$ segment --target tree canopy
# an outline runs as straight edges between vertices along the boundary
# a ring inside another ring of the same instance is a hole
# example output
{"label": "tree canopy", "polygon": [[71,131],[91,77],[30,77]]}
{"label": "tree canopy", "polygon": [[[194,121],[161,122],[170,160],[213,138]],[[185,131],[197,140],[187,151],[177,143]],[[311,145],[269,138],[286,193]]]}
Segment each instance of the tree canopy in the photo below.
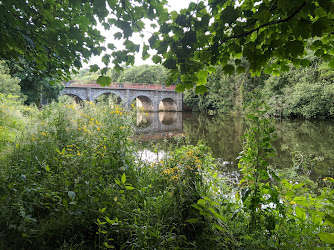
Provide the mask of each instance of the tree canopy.
{"label": "tree canopy", "polygon": [[[129,1],[117,0],[111,0],[107,1],[103,0],[90,1],[82,0],[45,0],[47,1],[33,0],[24,1],[18,0],[11,1],[0,1],[0,60],[17,60],[23,56],[30,64],[35,74],[52,77],[58,79],[66,79],[70,77],[71,69],[78,69],[82,67],[82,62],[87,62],[92,55],[100,55],[106,48],[102,45],[104,38],[96,27],[99,21],[105,29],[115,26],[123,30],[122,36],[126,38],[130,37],[134,31],[138,31],[142,26],[140,19],[144,17],[152,19],[156,17],[163,5],[163,1],[157,0],[150,4],[146,1],[136,0]],[[109,63],[109,56],[107,54],[103,59],[104,63]],[[129,55],[134,50],[128,47],[127,52]],[[108,44],[109,49],[114,49],[113,44]]]}
{"label": "tree canopy", "polygon": [[[222,64],[225,74],[245,72],[245,68],[241,63],[241,57],[249,61],[249,70],[254,75],[259,75],[261,71],[277,74],[289,70],[289,64],[296,66],[308,66],[309,60],[305,58],[307,41],[313,37],[311,47],[317,56],[328,62],[330,67],[334,67],[334,2],[329,0],[245,0],[241,1],[231,0],[212,0],[191,2],[188,8],[177,11],[168,11],[165,0],[146,1],[142,0],[100,0],[94,1],[74,0],[58,1],[54,0],[42,1],[35,0],[23,1],[16,0],[8,2],[0,1],[1,35],[0,42],[1,50],[0,59],[14,59],[21,55],[35,64],[34,70],[49,73],[54,77],[61,79],[68,77],[71,68],[81,68],[81,61],[87,61],[91,55],[99,54],[105,49],[102,45],[103,38],[96,28],[97,21],[101,22],[105,29],[115,26],[122,31],[114,34],[114,39],[124,39],[125,49],[120,49],[109,43],[108,48],[113,52],[103,55],[102,60],[106,66],[102,70],[98,82],[102,85],[108,85],[111,79],[105,75],[109,66],[121,71],[121,65],[133,65],[135,53],[139,51],[141,44],[130,40],[133,33],[142,31],[145,26],[145,18],[156,21],[159,29],[149,38],[148,43],[142,45],[142,58],[149,58],[148,49],[156,49],[152,59],[156,63],[161,63],[171,71],[169,84],[181,77],[181,82],[176,89],[180,91],[197,85],[196,92],[201,93],[206,91],[205,85],[209,73],[214,71],[214,65]],[[98,65],[93,65],[90,70],[95,71],[99,70]]]}

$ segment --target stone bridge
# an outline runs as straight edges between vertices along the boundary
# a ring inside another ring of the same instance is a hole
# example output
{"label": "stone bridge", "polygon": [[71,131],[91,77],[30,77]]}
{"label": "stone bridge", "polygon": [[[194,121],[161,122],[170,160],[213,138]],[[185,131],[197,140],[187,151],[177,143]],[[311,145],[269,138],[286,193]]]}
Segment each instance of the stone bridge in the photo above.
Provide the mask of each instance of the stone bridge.
{"label": "stone bridge", "polygon": [[130,108],[131,104],[135,99],[137,107],[141,107],[146,111],[150,111],[154,112],[161,111],[182,111],[182,107],[183,97],[182,93],[178,93],[174,90],[160,89],[139,89],[119,87],[101,87],[65,86],[65,89],[59,94],[63,95],[67,95],[71,96],[75,98],[79,101],[95,101],[99,96],[104,95],[116,95],[126,108]]}

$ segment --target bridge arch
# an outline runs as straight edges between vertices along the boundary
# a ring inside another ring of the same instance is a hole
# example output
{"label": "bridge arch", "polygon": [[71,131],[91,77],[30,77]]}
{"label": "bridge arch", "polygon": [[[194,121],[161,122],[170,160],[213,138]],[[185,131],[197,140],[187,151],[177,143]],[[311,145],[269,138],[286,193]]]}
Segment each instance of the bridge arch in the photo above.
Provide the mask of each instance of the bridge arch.
{"label": "bridge arch", "polygon": [[159,104],[159,111],[166,111],[164,112],[173,111],[177,111],[177,106],[176,101],[171,98],[165,98],[161,100]]}
{"label": "bridge arch", "polygon": [[94,103],[104,102],[108,102],[110,104],[114,104],[119,105],[123,103],[123,101],[120,95],[112,92],[105,92],[96,97],[94,101],[96,102]]}
{"label": "bridge arch", "polygon": [[64,95],[68,96],[72,98],[73,98],[76,103],[79,104],[81,104],[85,101],[79,96],[74,94],[68,93],[64,93],[66,94],[61,94]]}
{"label": "bridge arch", "polygon": [[138,95],[133,98],[131,103],[135,104],[138,109],[141,109],[146,112],[152,112],[154,111],[154,107],[152,99],[147,96],[143,95]]}
{"label": "bridge arch", "polygon": [[117,96],[117,99],[121,101],[119,102],[124,102],[125,99],[123,95],[119,91],[115,91],[108,89],[95,89],[95,90],[91,95],[91,101],[96,101],[100,96],[105,95],[110,95]]}

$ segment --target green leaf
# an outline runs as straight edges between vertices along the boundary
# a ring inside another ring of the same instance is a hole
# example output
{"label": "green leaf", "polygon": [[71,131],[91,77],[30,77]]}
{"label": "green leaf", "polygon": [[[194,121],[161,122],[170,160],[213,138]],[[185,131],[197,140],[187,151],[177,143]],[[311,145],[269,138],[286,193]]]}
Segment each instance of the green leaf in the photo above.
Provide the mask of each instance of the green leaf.
{"label": "green leaf", "polygon": [[162,58],[160,56],[156,55],[155,54],[152,58],[152,61],[156,64],[157,64],[162,62]]}
{"label": "green leaf", "polygon": [[208,77],[208,71],[206,70],[201,70],[203,71],[199,71],[197,75],[199,76],[197,77],[201,77],[204,78]]}
{"label": "green leaf", "polygon": [[307,59],[303,59],[300,61],[300,65],[304,67],[306,67],[310,65],[310,61]]}
{"label": "green leaf", "polygon": [[226,231],[224,228],[219,225],[215,223],[213,223],[213,227],[221,231]]}
{"label": "green leaf", "polygon": [[197,94],[205,94],[203,93],[207,92],[207,88],[203,85],[198,85],[200,86],[196,86],[195,90]]}
{"label": "green leaf", "polygon": [[100,69],[98,65],[96,64],[92,65],[90,65],[90,70],[88,71],[92,72],[96,72]]}
{"label": "green leaf", "polygon": [[296,184],[292,186],[292,189],[296,189],[301,187],[305,185],[304,183],[298,183],[300,184]]}
{"label": "green leaf", "polygon": [[225,221],[226,219],[220,214],[216,212],[214,212],[212,213],[215,218]]}
{"label": "green leaf", "polygon": [[107,86],[111,84],[111,78],[108,76],[101,76],[97,79],[97,83],[101,85],[103,88],[103,86]]}
{"label": "green leaf", "polygon": [[121,178],[121,181],[124,185],[126,181],[126,176],[124,172]]}
{"label": "green leaf", "polygon": [[118,40],[120,40],[122,37],[122,33],[120,32],[118,32],[114,34],[114,38]]}
{"label": "green leaf", "polygon": [[110,245],[106,242],[102,243],[104,244],[104,247],[109,248],[115,248],[115,247]]}
{"label": "green leaf", "polygon": [[318,8],[314,10],[314,14],[319,17],[323,17],[327,16],[327,13],[323,8],[319,7]]}
{"label": "green leaf", "polygon": [[235,69],[233,65],[227,64],[229,65],[225,65],[223,68],[224,73],[227,74],[232,75]]}
{"label": "green leaf", "polygon": [[216,72],[216,68],[211,66],[207,68],[208,72],[211,73],[215,73]]}
{"label": "green leaf", "polygon": [[101,75],[104,76],[105,76],[108,70],[107,66],[106,68],[105,66],[101,71]]}
{"label": "green leaf", "polygon": [[238,74],[243,73],[245,72],[245,67],[243,66],[238,66],[237,69],[237,73],[240,73]]}
{"label": "green leaf", "polygon": [[175,69],[177,68],[176,64],[176,60],[174,59],[167,59],[163,64],[166,68],[171,69]]}
{"label": "green leaf", "polygon": [[207,83],[207,78],[206,77],[202,78],[204,77],[200,77],[199,79],[198,77],[197,84],[199,85],[203,85]]}
{"label": "green leaf", "polygon": [[105,219],[108,223],[112,225],[113,224],[117,221],[116,220],[112,220],[108,217],[106,215]]}
{"label": "green leaf", "polygon": [[198,219],[196,218],[192,218],[187,220],[186,221],[186,222],[191,223],[198,223]]}
{"label": "green leaf", "polygon": [[325,217],[326,224],[327,223],[330,225],[334,226],[334,217],[328,214],[326,214]]}
{"label": "green leaf", "polygon": [[126,191],[127,190],[131,190],[136,189],[134,187],[130,186],[125,186]]}
{"label": "green leaf", "polygon": [[259,11],[254,14],[254,18],[258,19],[262,22],[266,22],[270,19],[271,15],[271,12],[266,8],[260,8]]}
{"label": "green leaf", "polygon": [[178,84],[175,89],[175,91],[179,92],[183,92],[185,90],[185,86],[182,84]]}
{"label": "green leaf", "polygon": [[110,55],[106,54],[102,57],[102,62],[106,65],[108,65],[110,62]]}
{"label": "green leaf", "polygon": [[194,204],[192,205],[191,206],[199,210],[200,211],[204,210],[203,209],[201,206]]}
{"label": "green leaf", "polygon": [[320,232],[318,235],[321,241],[326,242],[324,243],[334,244],[334,233],[332,233]]}
{"label": "green leaf", "polygon": [[220,19],[222,22],[231,24],[232,23],[239,17],[239,12],[231,6],[227,6],[221,13]]}
{"label": "green leaf", "polygon": [[303,221],[305,220],[306,216],[306,214],[305,209],[301,208],[298,206],[295,208],[295,212],[297,217],[298,218]]}
{"label": "green leaf", "polygon": [[111,43],[108,43],[107,47],[111,50],[112,50],[116,49],[115,45]]}
{"label": "green leaf", "polygon": [[206,204],[206,201],[203,199],[199,199],[197,202],[198,205],[202,205]]}

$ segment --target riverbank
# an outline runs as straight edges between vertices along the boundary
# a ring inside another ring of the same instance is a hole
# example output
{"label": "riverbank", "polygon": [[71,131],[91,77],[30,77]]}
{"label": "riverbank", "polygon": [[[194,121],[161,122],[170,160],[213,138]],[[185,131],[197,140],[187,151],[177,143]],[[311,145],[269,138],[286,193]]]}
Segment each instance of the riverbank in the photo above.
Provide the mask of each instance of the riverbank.
{"label": "riverbank", "polygon": [[[33,249],[104,248],[131,249],[238,249],[283,248],[331,247],[333,205],[330,201],[334,180],[330,178],[323,181],[326,186],[319,197],[320,189],[311,186],[313,182],[293,168],[289,173],[280,174],[265,164],[273,152],[270,145],[272,134],[268,121],[258,114],[254,114],[260,121],[261,127],[253,127],[245,138],[244,153],[240,159],[243,176],[234,200],[227,199],[226,194],[230,193],[230,187],[218,174],[210,148],[202,143],[192,145],[182,138],[177,142],[171,153],[157,162],[149,163],[137,157],[137,142],[133,141],[135,133],[133,126],[136,120],[136,113],[117,106],[112,107],[88,103],[82,107],[69,100],[61,103],[54,103],[40,109],[22,106],[14,100],[1,96],[1,156],[0,247],[6,249],[29,248]],[[255,138],[261,138],[261,143],[252,143]],[[260,165],[253,164],[259,160]]]}

